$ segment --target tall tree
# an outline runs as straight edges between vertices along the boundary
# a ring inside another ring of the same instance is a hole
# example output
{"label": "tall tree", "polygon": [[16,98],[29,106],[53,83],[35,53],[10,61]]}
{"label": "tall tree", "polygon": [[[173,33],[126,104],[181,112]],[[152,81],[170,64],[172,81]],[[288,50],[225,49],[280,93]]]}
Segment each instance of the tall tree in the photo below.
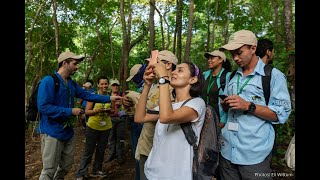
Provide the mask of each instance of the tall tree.
{"label": "tall tree", "polygon": [[56,14],[57,9],[57,5],[56,0],[52,0],[53,6],[53,20],[55,32],[55,45],[56,55],[57,59],[60,53],[59,50],[59,26],[57,18],[57,12]]}
{"label": "tall tree", "polygon": [[184,6],[183,0],[177,0],[177,11],[176,22],[177,38],[177,49],[175,54],[179,61],[180,62],[181,62],[181,58],[182,44],[182,20],[183,8],[183,4]]}
{"label": "tall tree", "polygon": [[206,14],[207,12],[207,33],[206,48],[207,53],[210,49],[210,21],[211,23],[210,16],[210,10],[211,0],[208,0],[207,5]]}
{"label": "tall tree", "polygon": [[189,62],[190,60],[190,48],[191,44],[192,30],[193,25],[194,11],[194,1],[192,0],[190,0],[189,11],[189,17],[188,26],[187,35],[186,46],[185,51],[184,62]]}
{"label": "tall tree", "polygon": [[286,74],[290,85],[289,88],[291,94],[293,109],[295,106],[295,50],[294,37],[292,19],[292,0],[284,0],[283,3],[284,3],[283,18],[284,33],[286,49],[288,54],[288,60],[289,66]]}
{"label": "tall tree", "polygon": [[[128,85],[126,81],[124,81],[128,76],[128,64],[129,54],[131,50],[138,42],[142,41],[145,36],[148,32],[146,27],[142,23],[142,27],[143,31],[135,40],[131,41],[131,29],[132,11],[131,6],[127,6],[128,8],[128,21],[127,19],[128,24],[126,24],[125,9],[124,10],[125,6],[124,0],[120,0],[120,15],[122,30],[122,34],[123,38],[122,43],[122,47],[121,58],[122,60],[120,64],[119,78],[122,83],[122,91],[124,91],[128,89]],[[131,0],[127,3],[131,5]]]}
{"label": "tall tree", "polygon": [[155,4],[155,0],[150,0],[149,4],[150,4],[149,21],[149,29],[150,33],[149,44],[149,51],[150,53],[153,49],[154,50],[155,39],[155,35],[154,20]]}
{"label": "tall tree", "polygon": [[214,42],[215,37],[215,33],[216,25],[218,17],[218,4],[219,6],[218,0],[216,0],[215,10],[214,19],[212,31],[212,49],[214,49],[214,45],[215,41]]}

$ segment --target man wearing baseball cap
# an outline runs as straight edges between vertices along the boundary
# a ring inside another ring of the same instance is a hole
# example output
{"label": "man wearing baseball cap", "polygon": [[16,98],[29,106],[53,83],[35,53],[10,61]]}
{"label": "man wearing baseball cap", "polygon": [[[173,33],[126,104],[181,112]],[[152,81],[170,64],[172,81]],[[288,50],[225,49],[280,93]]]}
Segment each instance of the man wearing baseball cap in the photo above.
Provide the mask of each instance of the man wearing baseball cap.
{"label": "man wearing baseball cap", "polygon": [[75,107],[75,98],[79,98],[90,101],[105,103],[111,102],[111,100],[115,100],[119,101],[123,98],[119,96],[104,96],[96,94],[92,94],[84,89],[72,80],[71,77],[78,69],[78,65],[84,58],[84,56],[78,55],[72,52],[68,51],[60,54],[58,58],[58,71],[56,71],[54,75],[59,79],[59,88],[57,92],[55,92],[55,86],[53,77],[49,75],[41,79],[38,90],[37,104],[41,119],[37,131],[41,137],[41,148],[43,168],[40,175],[39,179],[64,179],[67,174],[73,165],[74,159],[76,140],[73,126],[79,115],[84,113],[83,109]]}
{"label": "man wearing baseball cap", "polygon": [[[221,147],[220,172],[222,180],[245,179],[255,179],[259,178],[261,174],[272,174],[271,169],[272,151],[275,135],[272,124],[284,124],[288,118],[291,112],[291,103],[285,75],[277,69],[273,68],[271,73],[270,92],[269,103],[266,105],[261,79],[265,74],[264,69],[265,63],[255,54],[257,47],[257,39],[254,33],[248,30],[240,30],[231,35],[228,44],[222,46],[220,49],[229,51],[238,67],[235,75],[226,86],[225,93],[229,96],[220,102],[228,114],[227,122],[222,131],[223,146]],[[272,179],[272,176],[264,176],[264,179]]]}

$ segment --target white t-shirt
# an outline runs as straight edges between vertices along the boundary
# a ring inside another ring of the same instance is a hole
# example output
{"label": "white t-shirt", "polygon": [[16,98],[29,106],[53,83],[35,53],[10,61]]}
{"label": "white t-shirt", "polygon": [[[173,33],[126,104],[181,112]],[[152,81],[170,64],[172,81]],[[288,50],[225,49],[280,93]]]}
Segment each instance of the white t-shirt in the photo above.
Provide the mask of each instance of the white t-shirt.
{"label": "white t-shirt", "polygon": [[[192,146],[188,143],[182,130],[179,124],[163,124],[158,120],[157,125],[156,123],[154,138],[153,142],[153,146],[146,162],[144,171],[147,178],[151,180],[192,180],[192,168],[193,150]],[[200,137],[200,133],[202,128],[205,116],[206,108],[205,103],[201,97],[192,99],[184,105],[194,109],[198,114],[198,118],[192,121],[192,127],[197,137]],[[172,104],[173,110],[180,108],[183,102],[181,102]],[[159,105],[154,109],[159,111]]]}

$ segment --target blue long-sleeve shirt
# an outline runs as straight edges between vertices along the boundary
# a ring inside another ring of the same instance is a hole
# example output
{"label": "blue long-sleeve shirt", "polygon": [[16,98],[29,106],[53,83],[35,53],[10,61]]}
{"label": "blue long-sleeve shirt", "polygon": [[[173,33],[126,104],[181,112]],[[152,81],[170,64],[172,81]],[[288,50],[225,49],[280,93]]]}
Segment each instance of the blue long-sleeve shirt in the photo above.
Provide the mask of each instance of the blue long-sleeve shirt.
{"label": "blue long-sleeve shirt", "polygon": [[[291,105],[290,96],[288,91],[286,77],[282,72],[275,68],[273,68],[271,76],[270,89],[270,98],[268,106],[271,110],[275,112],[279,121],[275,122],[272,122],[253,115],[249,113],[244,116],[243,111],[229,109],[227,123],[222,130],[223,145],[222,145],[221,150],[222,156],[235,164],[248,165],[256,164],[262,162],[270,153],[273,147],[275,134],[272,124],[285,123],[291,112]],[[253,72],[245,77],[243,77],[242,68],[238,68],[237,72],[227,85],[225,93],[229,95],[236,94],[247,80],[252,76],[251,80],[244,87],[239,96],[245,100],[259,105],[266,106],[265,100],[264,98],[261,78],[264,74],[264,62],[259,58],[258,62]],[[238,131],[229,129],[228,127],[230,123],[234,123],[238,124]],[[237,85],[238,79],[239,77],[239,85]]]}
{"label": "blue long-sleeve shirt", "polygon": [[66,85],[61,76],[57,73],[56,73],[59,79],[59,90],[55,94],[55,87],[53,78],[50,76],[45,76],[40,82],[38,91],[37,102],[38,110],[40,113],[40,122],[36,132],[43,134],[47,134],[50,136],[58,139],[64,141],[71,139],[74,134],[73,127],[69,126],[64,128],[64,122],[73,116],[72,113],[72,109],[74,106],[75,98],[80,98],[88,101],[105,103],[110,102],[110,96],[104,96],[96,94],[92,94],[81,87],[76,83],[72,82],[71,78],[68,79],[68,84]]}

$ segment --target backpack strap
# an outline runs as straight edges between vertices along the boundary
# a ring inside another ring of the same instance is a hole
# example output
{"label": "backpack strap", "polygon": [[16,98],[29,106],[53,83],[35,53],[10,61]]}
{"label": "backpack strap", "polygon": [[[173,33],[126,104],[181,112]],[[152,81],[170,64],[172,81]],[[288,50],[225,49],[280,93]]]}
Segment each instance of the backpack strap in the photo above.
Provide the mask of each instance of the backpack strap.
{"label": "backpack strap", "polygon": [[52,74],[51,77],[53,78],[55,86],[55,93],[57,93],[59,89],[60,84],[58,76],[56,74]]}
{"label": "backpack strap", "polygon": [[231,81],[231,80],[235,75],[237,71],[237,69],[235,70],[231,73],[229,81]]}
{"label": "backpack strap", "polygon": [[[193,146],[194,149],[197,149],[197,143],[196,145],[197,139],[198,137],[196,135],[191,126],[191,122],[185,122],[187,123],[182,123],[180,124],[181,128],[183,131],[188,142],[191,146]],[[193,99],[193,97],[191,98],[186,100],[181,106],[181,107],[186,104],[189,100]]]}
{"label": "backpack strap", "polygon": [[228,70],[224,70],[221,75],[220,78],[220,87],[218,87],[222,89],[223,92],[225,88],[226,79],[227,71]]}
{"label": "backpack strap", "polygon": [[264,68],[265,76],[262,76],[262,85],[266,104],[267,106],[269,101],[270,95],[270,89],[271,73],[273,68],[274,67],[270,65],[268,64],[264,66]]}

